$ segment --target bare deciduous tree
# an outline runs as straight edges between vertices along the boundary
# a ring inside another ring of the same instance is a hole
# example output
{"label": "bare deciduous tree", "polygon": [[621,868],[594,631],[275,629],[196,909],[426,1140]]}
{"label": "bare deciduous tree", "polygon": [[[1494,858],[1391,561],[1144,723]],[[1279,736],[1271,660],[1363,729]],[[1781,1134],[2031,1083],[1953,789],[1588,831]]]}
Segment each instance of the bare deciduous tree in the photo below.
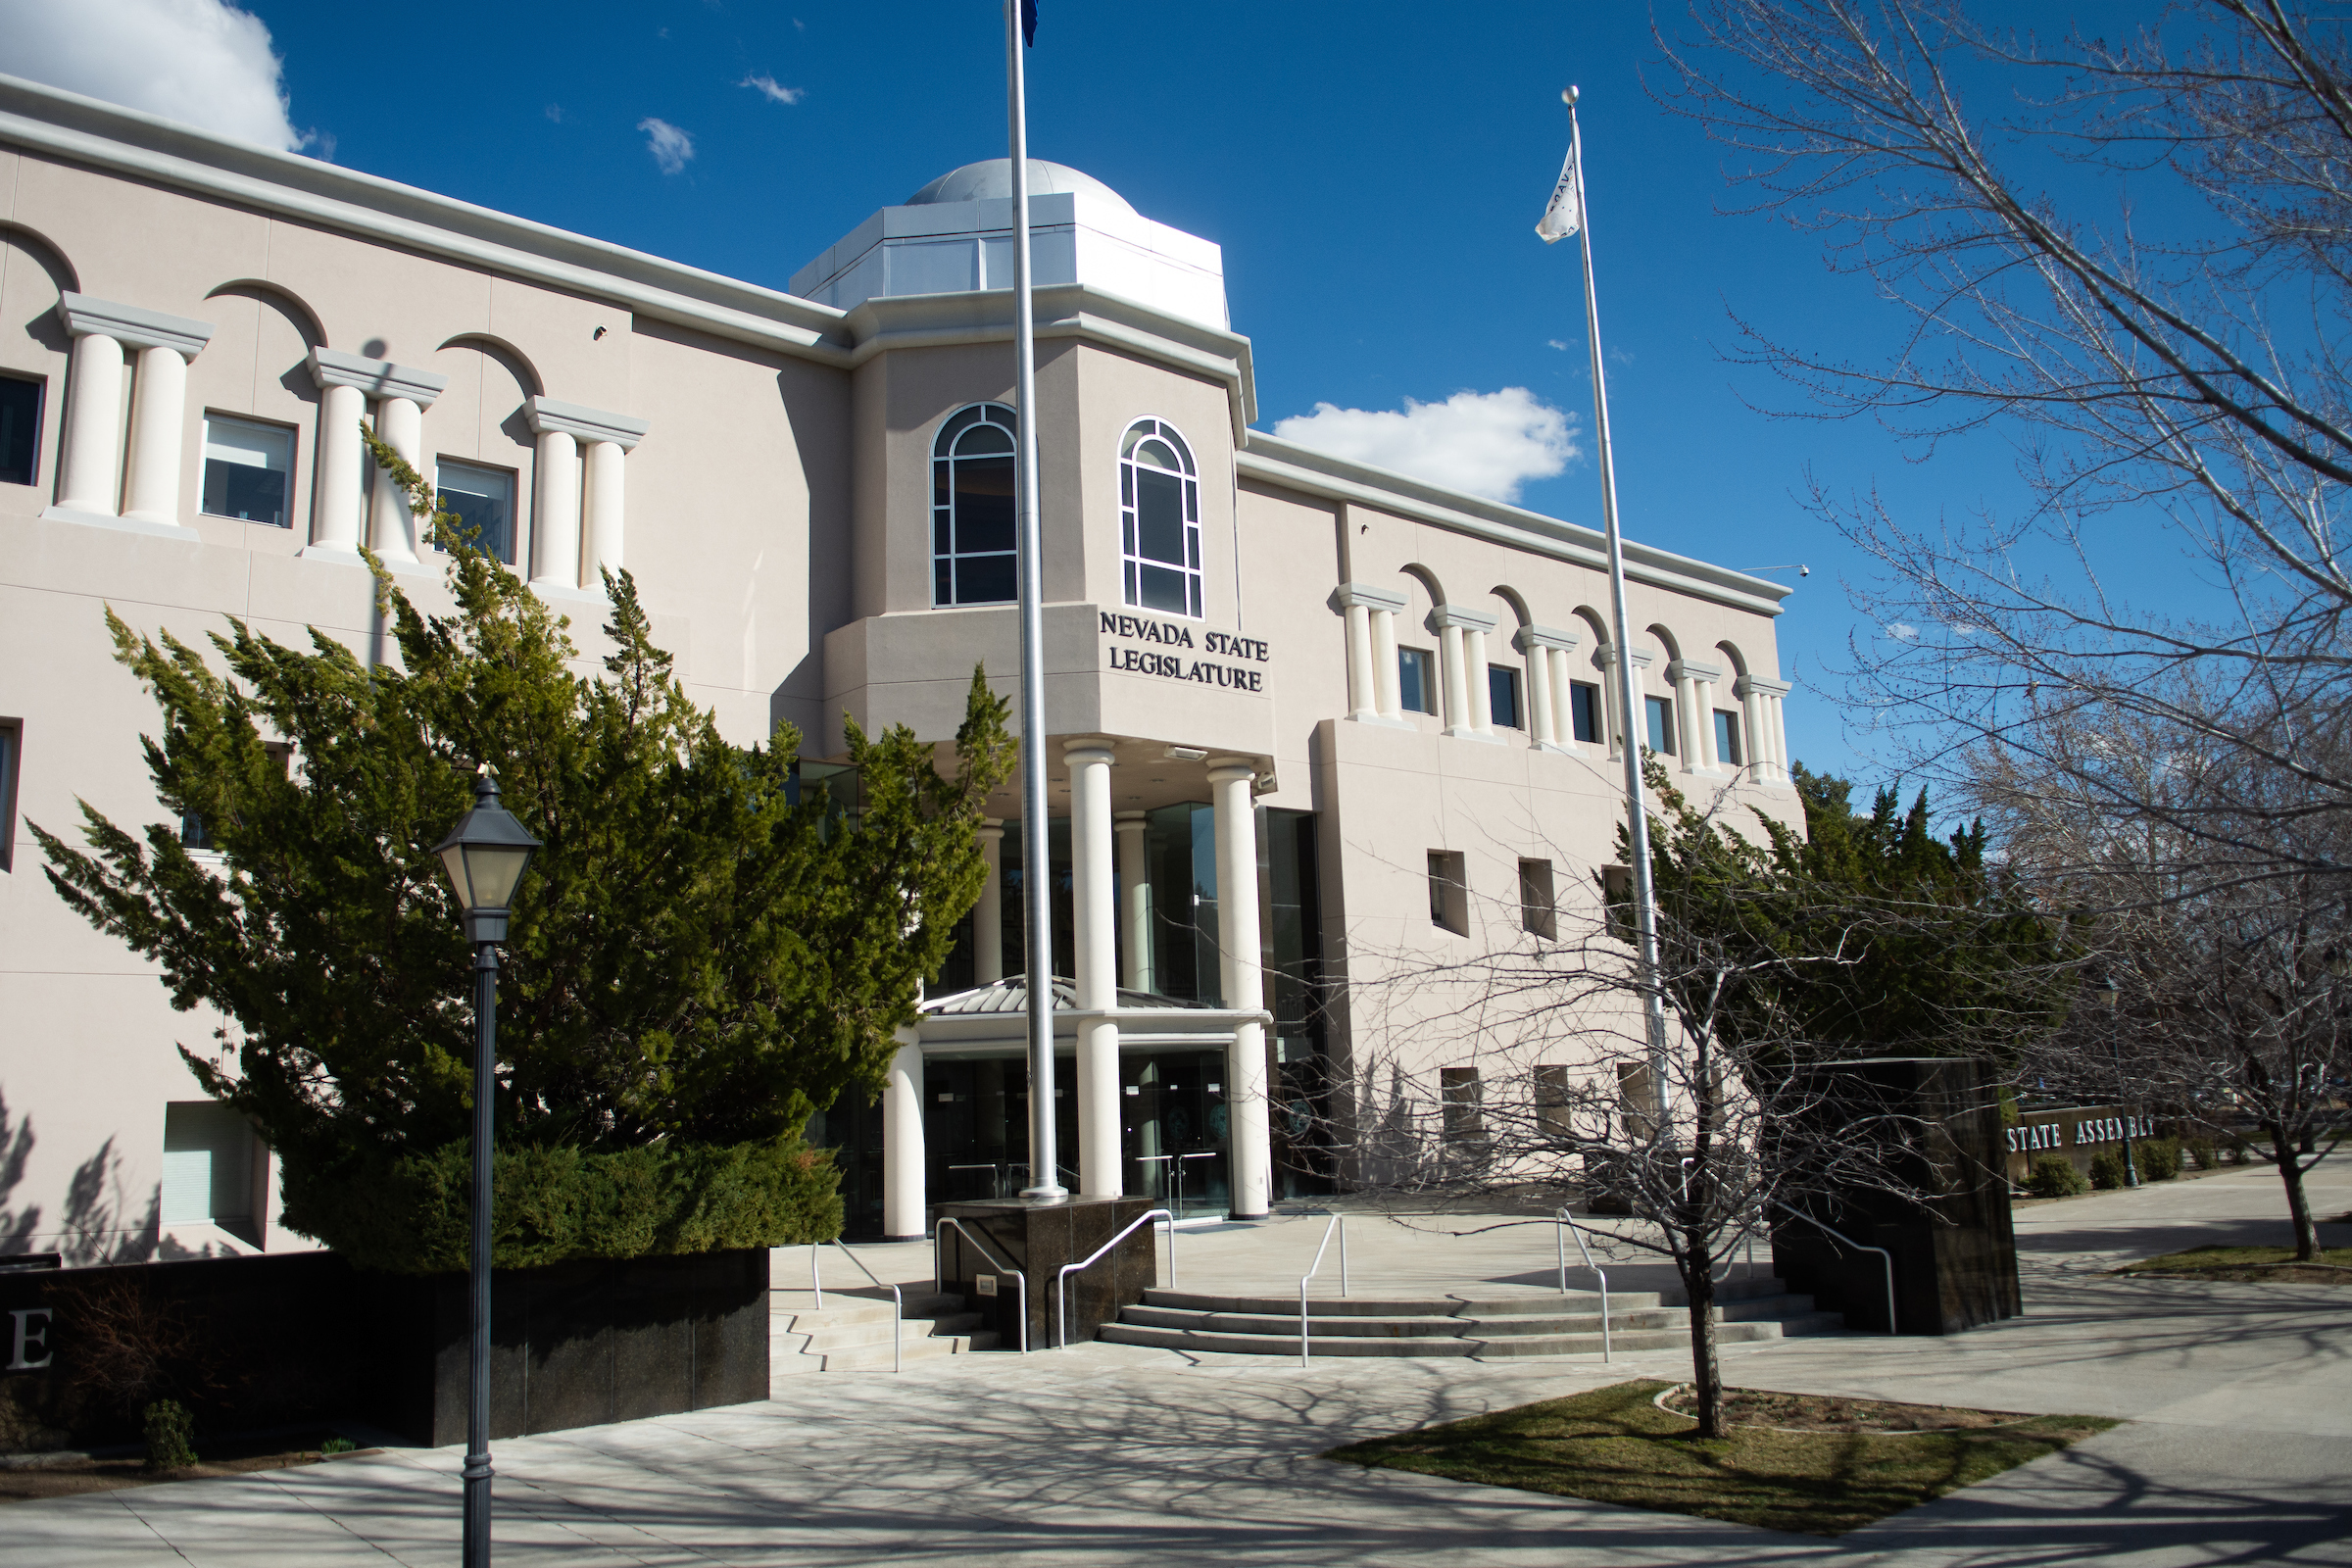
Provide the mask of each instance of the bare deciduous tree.
{"label": "bare deciduous tree", "polygon": [[[1929,455],[1947,436],[1988,428],[2013,438],[2034,504],[2021,515],[1959,528],[1900,518],[1875,495],[1844,502],[1823,484],[1813,499],[1882,569],[1857,601],[1892,637],[1856,641],[1854,697],[1906,736],[1909,765],[1931,773],[1987,739],[2030,758],[2066,806],[2159,845],[2201,846],[2170,867],[2184,892],[2212,880],[2345,872],[2338,842],[2278,829],[2352,804],[2352,760],[2339,738],[2352,673],[2343,628],[2352,589],[2334,528],[2352,467],[2352,407],[2343,335],[2352,296],[2352,47],[2339,24],[2279,0],[2213,0],[2166,8],[2131,37],[2043,39],[1988,29],[1943,0],[1694,0],[1688,27],[1661,39],[1674,73],[1664,96],[1733,149],[1753,206],[1823,233],[1833,266],[1862,277],[1901,323],[1884,360],[1858,364],[1786,342],[1743,320],[1740,350],[1807,394],[1793,417],[1877,417]],[[2164,734],[2166,749],[2239,780],[2236,790],[2151,791],[2132,766],[2067,746],[2069,716],[2087,710]],[[2168,538],[2184,556],[2205,613],[2155,613],[2111,593],[2095,547],[2100,525],[2125,530],[2134,560]]]}

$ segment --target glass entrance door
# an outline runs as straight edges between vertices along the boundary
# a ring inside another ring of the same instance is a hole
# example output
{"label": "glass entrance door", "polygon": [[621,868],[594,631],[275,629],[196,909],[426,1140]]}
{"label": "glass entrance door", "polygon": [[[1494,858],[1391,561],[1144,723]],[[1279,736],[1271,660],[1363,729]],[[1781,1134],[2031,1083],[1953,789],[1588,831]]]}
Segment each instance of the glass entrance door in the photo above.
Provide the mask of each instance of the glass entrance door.
{"label": "glass entrance door", "polygon": [[1222,1215],[1230,1211],[1229,1152],[1230,1121],[1225,1082],[1225,1053],[1214,1050],[1131,1055],[1122,1060],[1121,1100],[1126,1191],[1168,1207],[1180,1218]]}

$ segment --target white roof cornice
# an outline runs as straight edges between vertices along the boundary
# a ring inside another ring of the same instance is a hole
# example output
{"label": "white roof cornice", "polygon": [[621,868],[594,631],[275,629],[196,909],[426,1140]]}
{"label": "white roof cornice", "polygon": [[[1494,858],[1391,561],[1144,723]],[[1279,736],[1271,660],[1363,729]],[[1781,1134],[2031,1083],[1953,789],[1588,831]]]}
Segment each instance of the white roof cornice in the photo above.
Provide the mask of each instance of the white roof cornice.
{"label": "white roof cornice", "polygon": [[[1599,570],[1606,570],[1604,534],[1513,506],[1448,490],[1421,479],[1333,456],[1252,429],[1236,460],[1242,478],[1357,505]],[[1791,588],[1629,540],[1624,545],[1628,578],[1763,615],[1777,616]]]}

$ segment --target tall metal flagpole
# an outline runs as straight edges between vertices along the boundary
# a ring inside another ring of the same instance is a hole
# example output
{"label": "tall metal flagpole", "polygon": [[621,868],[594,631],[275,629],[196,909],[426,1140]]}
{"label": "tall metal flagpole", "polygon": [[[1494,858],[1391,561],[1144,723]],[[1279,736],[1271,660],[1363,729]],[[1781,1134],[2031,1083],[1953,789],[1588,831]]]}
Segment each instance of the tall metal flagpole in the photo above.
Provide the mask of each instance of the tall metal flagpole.
{"label": "tall metal flagpole", "polygon": [[1577,113],[1578,89],[1572,85],[1561,93],[1572,119],[1570,159],[1574,176],[1592,372],[1615,645],[1618,706],[1624,730],[1622,740],[1640,980],[1642,990],[1656,1127],[1652,1138],[1665,1134],[1668,1105],[1665,1013],[1659,986],[1659,955],[1640,736],[1643,715],[1635,665],[1630,657],[1632,644],[1591,237]]}
{"label": "tall metal flagpole", "polygon": [[1042,550],[1039,505],[1029,204],[1026,170],[1024,40],[1020,0],[1005,0],[1010,172],[1013,210],[1015,347],[1017,570],[1021,659],[1019,761],[1022,785],[1022,875],[1026,937],[1026,985],[1029,1059],[1031,1178],[1022,1198],[1054,1202],[1068,1197],[1058,1178],[1055,1079],[1053,1026],[1053,954],[1047,738],[1043,682]]}

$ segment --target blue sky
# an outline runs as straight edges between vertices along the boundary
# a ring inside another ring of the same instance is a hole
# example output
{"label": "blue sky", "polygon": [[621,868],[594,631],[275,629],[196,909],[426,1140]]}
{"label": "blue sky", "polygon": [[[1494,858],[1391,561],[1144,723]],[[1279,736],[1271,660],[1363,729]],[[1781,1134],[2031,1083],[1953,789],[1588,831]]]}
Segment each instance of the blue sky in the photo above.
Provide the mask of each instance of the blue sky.
{"label": "blue sky", "polygon": [[[1911,521],[2018,500],[2006,447],[1984,437],[1914,465],[1875,425],[1772,419],[1749,405],[1792,406],[1793,392],[1723,358],[1734,311],[1787,336],[1863,355],[1897,329],[1854,280],[1828,276],[1818,241],[1762,218],[1724,216],[1723,152],[1642,90],[1665,82],[1644,6],[1490,3],[1443,8],[1328,0],[1139,7],[1046,1],[1031,62],[1031,150],[1102,177],[1147,215],[1221,243],[1235,325],[1254,340],[1261,428],[1324,403],[1374,411],[1520,386],[1570,416],[1582,456],[1522,489],[1522,504],[1595,526],[1599,516],[1575,244],[1545,247],[1532,232],[1566,147],[1562,84],[1583,87],[1587,161],[1624,518],[1632,536],[1737,567],[1811,564],[1781,624],[1782,671],[1805,687],[1788,706],[1792,753],[1815,766],[1880,778],[1878,747],[1840,721],[1838,668],[1855,619],[1839,581],[1866,567],[1794,499],[1808,469],[1840,489],[1880,487]],[[412,4],[388,10],[262,0],[250,8],[281,62],[286,120],[334,162],[777,287],[840,233],[948,169],[1005,150],[1000,13],[992,0],[915,0],[858,6],[662,0],[636,5]],[[86,62],[108,31],[155,34],[148,14],[203,12],[218,0],[90,0],[47,15],[51,42],[0,27],[0,69],[34,75],[44,47]],[[214,45],[251,64],[262,44],[231,16]],[[2165,557],[2156,553],[2136,585],[2161,594]],[[226,74],[197,74],[196,102]]]}

